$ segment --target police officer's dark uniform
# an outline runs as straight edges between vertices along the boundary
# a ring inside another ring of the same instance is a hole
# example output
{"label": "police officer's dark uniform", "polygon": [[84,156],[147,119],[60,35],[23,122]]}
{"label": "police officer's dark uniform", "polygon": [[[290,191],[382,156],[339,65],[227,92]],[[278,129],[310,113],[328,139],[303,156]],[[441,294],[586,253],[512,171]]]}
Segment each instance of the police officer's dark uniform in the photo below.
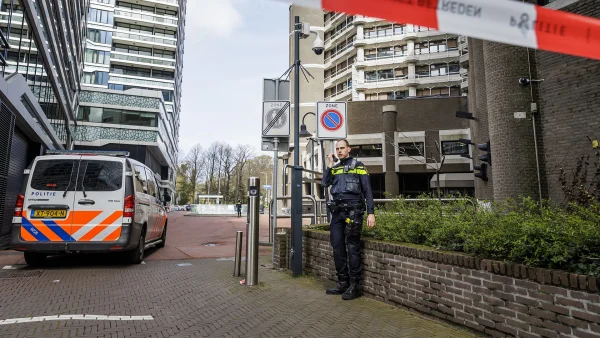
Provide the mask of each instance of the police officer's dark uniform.
{"label": "police officer's dark uniform", "polygon": [[374,206],[371,187],[368,173],[363,163],[351,157],[347,157],[331,168],[326,169],[321,183],[326,187],[331,186],[332,199],[328,206],[332,216],[331,222],[330,239],[333,249],[334,259],[338,280],[335,288],[327,289],[327,294],[343,294],[343,299],[349,300],[360,296],[358,285],[362,274],[362,264],[360,254],[360,238],[365,208],[364,200],[366,199],[366,210],[368,214],[374,214]]}
{"label": "police officer's dark uniform", "polygon": [[241,217],[242,206],[241,201],[238,201],[237,205],[236,203],[237,214],[238,212],[238,217]]}

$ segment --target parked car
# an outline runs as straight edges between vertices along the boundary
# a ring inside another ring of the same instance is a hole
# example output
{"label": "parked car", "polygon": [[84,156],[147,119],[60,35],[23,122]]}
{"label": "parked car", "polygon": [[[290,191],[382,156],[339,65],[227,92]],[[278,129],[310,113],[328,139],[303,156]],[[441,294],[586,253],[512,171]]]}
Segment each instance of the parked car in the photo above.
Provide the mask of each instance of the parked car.
{"label": "parked car", "polygon": [[145,249],[153,246],[164,247],[166,239],[168,220],[164,203],[171,201],[168,195],[161,198],[155,174],[144,164],[128,158],[126,152],[107,152],[49,151],[47,155],[37,157],[25,174],[23,186],[17,200],[13,219],[11,243],[12,249],[24,252],[25,262],[30,265],[40,265],[48,255],[66,253],[83,253],[122,252],[130,263],[139,264],[143,260]]}

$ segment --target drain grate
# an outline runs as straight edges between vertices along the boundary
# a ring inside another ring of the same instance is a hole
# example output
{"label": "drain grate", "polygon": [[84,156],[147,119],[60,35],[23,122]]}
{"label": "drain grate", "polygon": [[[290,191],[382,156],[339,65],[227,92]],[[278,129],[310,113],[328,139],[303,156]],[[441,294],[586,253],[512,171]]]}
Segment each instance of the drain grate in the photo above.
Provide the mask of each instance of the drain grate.
{"label": "drain grate", "polygon": [[43,270],[17,270],[9,271],[11,270],[7,271],[0,271],[0,279],[5,278],[16,278],[35,277],[40,277],[43,272]]}

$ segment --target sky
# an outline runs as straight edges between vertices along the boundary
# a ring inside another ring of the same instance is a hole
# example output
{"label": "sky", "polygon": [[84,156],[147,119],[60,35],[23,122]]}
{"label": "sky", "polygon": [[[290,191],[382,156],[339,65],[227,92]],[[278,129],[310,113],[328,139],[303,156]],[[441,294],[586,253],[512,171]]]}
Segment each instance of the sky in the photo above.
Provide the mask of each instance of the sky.
{"label": "sky", "polygon": [[180,139],[179,149],[185,154],[197,143],[207,148],[215,141],[225,142],[235,147],[238,144],[247,144],[255,148],[255,155],[263,155],[261,147],[262,79],[278,77],[288,69],[288,21],[289,9],[288,4],[270,0],[187,0],[185,51],[184,55]]}

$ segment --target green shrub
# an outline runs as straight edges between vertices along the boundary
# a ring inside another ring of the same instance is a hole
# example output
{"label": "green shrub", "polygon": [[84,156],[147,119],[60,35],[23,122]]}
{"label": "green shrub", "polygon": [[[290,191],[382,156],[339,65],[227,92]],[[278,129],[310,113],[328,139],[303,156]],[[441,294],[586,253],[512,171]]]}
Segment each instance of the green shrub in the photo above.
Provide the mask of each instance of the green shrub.
{"label": "green shrub", "polygon": [[530,198],[522,198],[517,201],[509,199],[501,202],[493,202],[489,208],[476,207],[477,202],[470,199],[464,199],[453,201],[443,201],[424,195],[419,197],[420,201],[412,201],[402,198],[377,208],[376,213],[377,226],[369,231],[365,226],[364,235],[375,239],[424,245],[443,250],[458,251],[495,259],[502,259],[535,267],[543,267],[566,270],[600,277],[600,203],[596,202],[586,207],[570,203],[565,209],[545,200],[542,205],[537,201]]}

